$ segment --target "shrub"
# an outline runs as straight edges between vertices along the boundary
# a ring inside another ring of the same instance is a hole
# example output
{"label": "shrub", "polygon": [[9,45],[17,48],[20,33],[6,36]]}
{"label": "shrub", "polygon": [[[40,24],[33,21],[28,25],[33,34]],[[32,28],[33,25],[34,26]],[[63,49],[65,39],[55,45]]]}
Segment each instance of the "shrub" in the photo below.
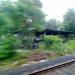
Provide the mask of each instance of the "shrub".
{"label": "shrub", "polygon": [[57,42],[61,42],[62,40],[59,36],[49,35],[44,35],[44,41],[48,41]]}
{"label": "shrub", "polygon": [[69,46],[70,50],[70,51],[74,51],[75,53],[75,39],[71,39],[73,40],[69,40],[66,44]]}
{"label": "shrub", "polygon": [[70,47],[66,44],[68,43],[63,43],[62,37],[61,39],[59,36],[55,36],[51,35],[52,36],[46,35],[44,37],[44,42],[40,43],[39,48],[41,49],[50,50],[51,52],[51,50],[55,52],[59,55],[63,55],[69,53],[70,51]]}
{"label": "shrub", "polygon": [[10,57],[15,54],[15,49],[19,46],[20,42],[20,41],[13,36],[11,35],[7,35],[9,36],[5,36],[5,37],[0,39],[0,59],[4,59]]}
{"label": "shrub", "polygon": [[46,47],[50,47],[52,44],[57,43],[58,44],[62,42],[62,38],[61,40],[58,36],[52,36],[54,35],[48,36],[50,35],[45,35],[44,38],[44,42],[46,46]]}

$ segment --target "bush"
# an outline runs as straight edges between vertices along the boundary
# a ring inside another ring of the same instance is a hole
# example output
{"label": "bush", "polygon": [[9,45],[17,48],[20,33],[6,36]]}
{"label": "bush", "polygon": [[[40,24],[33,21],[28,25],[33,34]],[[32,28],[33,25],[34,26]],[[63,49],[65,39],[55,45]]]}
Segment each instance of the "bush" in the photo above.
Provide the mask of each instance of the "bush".
{"label": "bush", "polygon": [[71,51],[75,52],[75,39],[71,39],[73,40],[70,40],[66,43],[69,47]]}
{"label": "bush", "polygon": [[46,46],[46,47],[50,47],[52,44],[57,43],[58,44],[62,42],[62,38],[61,40],[58,36],[52,36],[54,35],[48,36],[50,35],[45,35],[44,38],[44,42]]}
{"label": "bush", "polygon": [[61,42],[62,40],[59,36],[49,35],[44,35],[44,41],[48,41],[57,42]]}
{"label": "bush", "polygon": [[20,41],[13,36],[11,35],[7,35],[9,36],[4,36],[4,38],[1,38],[0,41],[0,59],[4,59],[10,57],[15,54],[15,49],[18,48],[19,44],[20,46]]}
{"label": "bush", "polygon": [[62,37],[61,39],[59,36],[55,36],[51,35],[52,36],[46,35],[44,37],[44,42],[40,43],[39,48],[42,49],[53,51],[60,55],[62,55],[66,54],[70,52],[70,48],[67,43],[63,43]]}

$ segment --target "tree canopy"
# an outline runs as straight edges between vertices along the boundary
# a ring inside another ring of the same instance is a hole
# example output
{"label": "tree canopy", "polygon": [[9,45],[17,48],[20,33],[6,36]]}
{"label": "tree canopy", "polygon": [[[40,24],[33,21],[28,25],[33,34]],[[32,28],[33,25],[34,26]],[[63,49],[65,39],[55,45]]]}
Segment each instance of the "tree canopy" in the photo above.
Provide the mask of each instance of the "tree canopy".
{"label": "tree canopy", "polygon": [[[11,52],[13,50],[14,52],[14,49],[17,48],[17,45],[17,43],[19,43],[18,48],[22,45],[30,47],[32,44],[33,38],[34,36],[32,30],[34,29],[38,30],[42,30],[44,27],[45,20],[45,16],[43,12],[41,10],[42,5],[40,1],[38,0],[18,0],[15,2],[10,1],[12,0],[1,0],[0,7],[0,39],[3,39],[2,43],[3,41],[4,43],[3,45],[1,42],[1,47],[0,54],[2,50],[5,50],[5,51],[4,55],[3,52],[1,56],[2,58],[5,54],[5,56],[9,53],[7,52]],[[6,43],[8,46],[6,47],[5,48],[6,44],[5,46]],[[16,47],[13,47],[15,45],[13,44],[16,44],[15,46],[16,46]],[[9,46],[13,46],[12,47],[12,50],[11,47]],[[5,39],[7,39],[7,40],[3,40]],[[15,39],[13,40],[13,41],[11,39]],[[7,50],[7,47],[9,48]],[[14,41],[15,40],[15,42],[12,42]],[[8,50],[9,50],[10,51],[6,51]]]}
{"label": "tree canopy", "polygon": [[56,19],[51,19],[47,22],[46,27],[47,29],[51,29],[52,30],[56,29],[57,31],[59,23],[58,22]]}
{"label": "tree canopy", "polygon": [[64,16],[64,22],[63,20],[64,24],[64,29],[68,31],[75,31],[75,11],[73,9],[69,9],[68,11]]}

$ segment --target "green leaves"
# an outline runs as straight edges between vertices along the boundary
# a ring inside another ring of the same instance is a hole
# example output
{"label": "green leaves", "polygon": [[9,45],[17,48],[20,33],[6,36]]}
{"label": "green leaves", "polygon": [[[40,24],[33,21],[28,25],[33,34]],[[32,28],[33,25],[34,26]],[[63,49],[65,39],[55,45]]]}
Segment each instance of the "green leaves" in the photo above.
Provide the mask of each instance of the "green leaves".
{"label": "green leaves", "polygon": [[[39,0],[18,0],[14,3],[15,2],[11,2],[11,0],[7,0],[5,1],[1,1],[0,8],[0,54],[1,52],[0,56],[1,54],[0,58],[2,58],[4,55],[4,57],[9,55],[10,57],[11,52],[15,52],[13,51],[21,46],[21,45],[25,47],[28,46],[28,48],[32,46],[33,40],[34,35],[33,30],[28,30],[31,28],[39,30],[42,30],[44,26],[45,20],[43,12],[41,10],[41,4]],[[25,38],[26,36],[27,38],[27,39]],[[16,38],[15,36],[16,34]]]}
{"label": "green leaves", "polygon": [[[7,57],[15,54],[15,52],[16,54],[15,49],[18,49],[21,43],[21,41],[13,36],[13,35],[10,34],[6,36],[5,35],[1,38],[0,39],[0,59],[2,59],[7,58]],[[12,53],[13,53],[13,54],[12,55]]]}
{"label": "green leaves", "polygon": [[57,36],[52,36],[54,35],[48,36],[50,35],[45,35],[44,37],[44,41],[46,45],[46,47],[49,47],[55,43],[56,45],[60,43],[61,41],[62,43],[62,39],[61,39]]}
{"label": "green leaves", "polygon": [[57,31],[59,23],[58,22],[56,19],[51,19],[47,22],[46,27],[47,28],[52,30],[56,29]]}
{"label": "green leaves", "polygon": [[75,31],[75,11],[72,9],[70,9],[64,16],[64,26],[65,30],[71,31]]}
{"label": "green leaves", "polygon": [[2,13],[0,13],[0,36],[6,32],[8,32],[14,25],[14,24],[10,17],[9,17]]}

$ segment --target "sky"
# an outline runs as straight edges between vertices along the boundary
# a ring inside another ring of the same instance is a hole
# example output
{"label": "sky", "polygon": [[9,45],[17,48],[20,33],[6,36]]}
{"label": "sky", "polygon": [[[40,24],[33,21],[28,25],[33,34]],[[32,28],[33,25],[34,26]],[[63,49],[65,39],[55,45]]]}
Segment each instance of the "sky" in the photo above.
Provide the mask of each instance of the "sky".
{"label": "sky", "polygon": [[41,1],[43,5],[42,11],[44,11],[44,12],[47,16],[46,15],[46,20],[53,19],[58,19],[56,20],[62,21],[63,20],[63,16],[68,10],[69,9],[74,8],[75,10],[75,0],[41,0]]}

